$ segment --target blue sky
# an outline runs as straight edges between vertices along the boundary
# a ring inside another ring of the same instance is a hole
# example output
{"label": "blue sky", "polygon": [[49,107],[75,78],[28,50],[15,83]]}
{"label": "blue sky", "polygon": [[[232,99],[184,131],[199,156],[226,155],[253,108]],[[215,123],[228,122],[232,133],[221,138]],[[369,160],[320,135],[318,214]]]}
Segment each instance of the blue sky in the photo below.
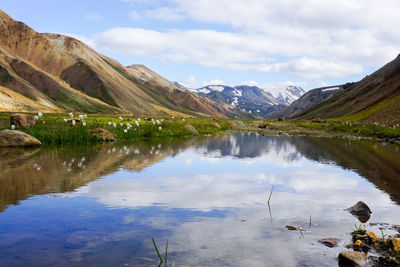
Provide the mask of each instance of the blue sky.
{"label": "blue sky", "polygon": [[396,15],[400,7],[400,2],[392,0],[375,1],[371,0],[360,1],[356,0],[341,1],[297,0],[154,0],[104,0],[100,1],[88,0],[83,1],[13,0],[2,0],[0,8],[17,20],[24,22],[37,31],[67,34],[80,39],[98,51],[119,61],[124,65],[143,64],[170,80],[179,82],[190,87],[201,87],[207,84],[243,84],[258,85],[264,88],[278,88],[289,84],[300,85],[306,89],[358,80],[377,69],[397,56],[400,43],[400,16]]}

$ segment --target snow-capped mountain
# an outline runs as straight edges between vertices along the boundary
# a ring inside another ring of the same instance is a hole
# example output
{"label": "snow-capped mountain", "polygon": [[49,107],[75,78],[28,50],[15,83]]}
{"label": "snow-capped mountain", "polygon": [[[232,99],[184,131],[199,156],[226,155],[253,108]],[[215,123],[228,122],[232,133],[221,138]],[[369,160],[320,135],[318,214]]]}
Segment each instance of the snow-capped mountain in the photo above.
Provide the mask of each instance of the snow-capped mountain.
{"label": "snow-capped mountain", "polygon": [[277,96],[275,96],[270,92],[255,86],[240,85],[240,86],[213,85],[209,85],[198,89],[192,90],[198,94],[222,101],[226,103],[241,109],[256,116],[265,117],[269,117],[286,107],[304,93],[303,88],[291,86],[278,91]]}
{"label": "snow-capped mountain", "polygon": [[275,98],[279,100],[287,103],[290,104],[292,103],[301,97],[305,92],[305,90],[298,86],[286,86],[288,87],[281,88],[277,90],[271,91]]}

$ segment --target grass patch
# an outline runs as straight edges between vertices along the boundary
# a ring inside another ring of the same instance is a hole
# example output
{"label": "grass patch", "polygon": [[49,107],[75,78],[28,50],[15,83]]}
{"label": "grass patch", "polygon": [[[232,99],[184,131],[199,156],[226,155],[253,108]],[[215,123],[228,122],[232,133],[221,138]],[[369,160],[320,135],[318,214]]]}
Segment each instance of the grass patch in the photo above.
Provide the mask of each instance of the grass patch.
{"label": "grass patch", "polygon": [[[90,115],[81,122],[77,122],[74,126],[69,122],[65,122],[64,119],[69,119],[68,114],[44,114],[44,116],[38,119],[34,127],[27,129],[19,129],[37,138],[44,144],[62,144],[92,144],[100,141],[89,132],[90,129],[102,128],[110,131],[119,140],[127,140],[144,139],[164,137],[184,137],[193,135],[189,131],[185,129],[185,125],[190,124],[202,135],[213,134],[223,132],[230,129],[230,122],[227,120],[223,120],[200,118],[181,118],[153,117],[154,123],[148,117],[136,118],[130,115],[122,116],[123,120],[117,115]],[[1,113],[0,116],[0,130],[9,128],[9,121],[10,113]],[[78,118],[78,114],[74,114],[74,118]]]}

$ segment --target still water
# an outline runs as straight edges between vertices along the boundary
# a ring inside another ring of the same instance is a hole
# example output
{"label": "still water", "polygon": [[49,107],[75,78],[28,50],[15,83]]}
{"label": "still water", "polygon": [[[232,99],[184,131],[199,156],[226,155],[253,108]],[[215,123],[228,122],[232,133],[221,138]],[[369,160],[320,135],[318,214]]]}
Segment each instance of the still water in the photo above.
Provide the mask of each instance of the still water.
{"label": "still water", "polygon": [[[384,232],[392,235],[391,225],[400,223],[400,154],[399,147],[371,142],[299,137],[267,137],[254,134],[235,134],[237,135],[181,141],[171,139],[127,144],[109,144],[86,147],[45,147],[41,149],[0,149],[0,266],[158,266],[158,259],[152,242],[154,238],[164,258],[165,244],[168,239],[168,266],[337,266],[337,256],[351,240],[349,233],[359,220],[344,210],[361,200],[367,203],[373,212],[367,224],[368,228],[380,233],[375,223],[385,223]],[[317,242],[320,238],[334,237],[342,239],[338,247],[329,248]],[[286,225],[301,227],[308,231],[287,231]],[[266,203],[274,184],[270,205]]]}

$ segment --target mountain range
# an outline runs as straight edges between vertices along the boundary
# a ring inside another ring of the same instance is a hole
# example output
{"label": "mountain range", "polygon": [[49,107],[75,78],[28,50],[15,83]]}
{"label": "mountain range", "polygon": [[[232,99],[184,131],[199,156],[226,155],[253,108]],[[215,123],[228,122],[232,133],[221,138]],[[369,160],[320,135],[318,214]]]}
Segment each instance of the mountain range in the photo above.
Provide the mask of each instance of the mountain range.
{"label": "mountain range", "polygon": [[70,111],[77,111],[89,113],[128,113],[136,115],[156,115],[231,118],[281,118],[310,119],[314,117],[325,118],[339,118],[355,121],[396,125],[400,123],[400,56],[358,82],[341,85],[319,88],[305,92],[301,87],[291,86],[273,91],[255,86],[241,85],[237,86],[211,85],[196,89],[190,89],[168,80],[144,66],[139,64],[124,66],[112,59],[97,52],[83,43],[73,38],[59,34],[39,33],[22,22],[16,21],[0,9],[0,111],[13,112],[41,112],[64,113]]}
{"label": "mountain range", "polygon": [[214,99],[239,108],[246,112],[252,114],[256,117],[268,118],[285,108],[306,92],[301,87],[291,86],[279,89],[274,96],[271,91],[254,86],[242,85],[238,86],[216,85],[209,85],[198,89],[191,89],[199,95]]}

